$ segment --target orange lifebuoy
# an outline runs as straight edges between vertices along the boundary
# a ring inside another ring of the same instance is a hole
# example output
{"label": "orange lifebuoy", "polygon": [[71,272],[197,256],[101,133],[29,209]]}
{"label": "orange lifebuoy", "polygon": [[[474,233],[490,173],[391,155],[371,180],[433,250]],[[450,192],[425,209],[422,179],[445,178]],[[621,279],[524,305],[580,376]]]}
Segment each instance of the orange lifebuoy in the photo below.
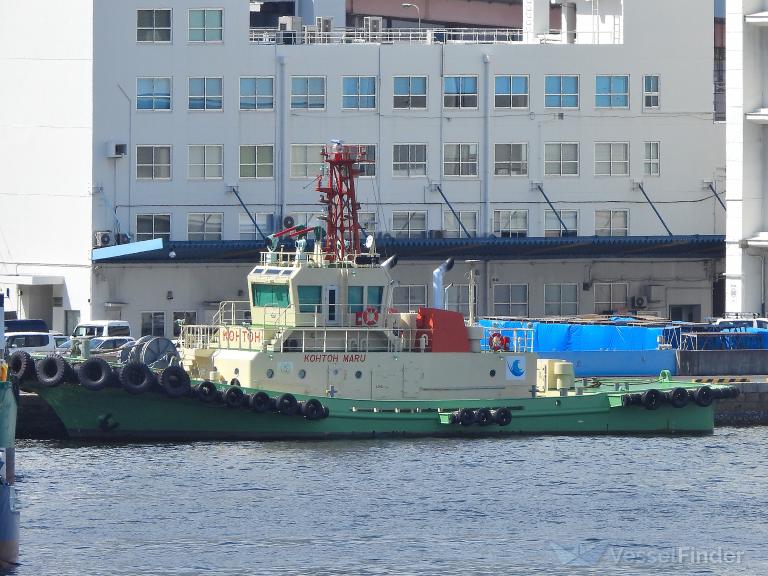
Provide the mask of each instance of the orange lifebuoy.
{"label": "orange lifebuoy", "polygon": [[491,350],[496,351],[501,351],[504,347],[504,338],[501,333],[497,332],[493,332],[489,337],[488,343]]}
{"label": "orange lifebuoy", "polygon": [[369,305],[362,314],[362,322],[368,326],[373,326],[377,324],[379,320],[379,313],[377,309]]}

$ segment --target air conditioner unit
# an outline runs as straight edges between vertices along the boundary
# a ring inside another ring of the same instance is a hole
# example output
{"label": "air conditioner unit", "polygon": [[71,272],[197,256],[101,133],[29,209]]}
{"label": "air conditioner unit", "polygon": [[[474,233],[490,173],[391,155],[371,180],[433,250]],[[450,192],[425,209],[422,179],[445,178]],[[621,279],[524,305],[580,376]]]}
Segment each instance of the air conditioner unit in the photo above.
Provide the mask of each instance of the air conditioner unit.
{"label": "air conditioner unit", "polygon": [[332,17],[324,17],[320,16],[315,19],[317,31],[320,33],[329,33],[332,31],[333,19]]}
{"label": "air conditioner unit", "polygon": [[94,235],[93,244],[93,248],[101,248],[111,246],[115,244],[115,237],[112,231],[108,230],[104,231],[96,231]]}
{"label": "air conditioner unit", "polygon": [[297,16],[280,16],[278,19],[278,31],[292,31],[297,32],[302,30],[302,18]]}
{"label": "air conditioner unit", "polygon": [[121,158],[127,156],[127,144],[123,143],[119,143],[114,141],[111,141],[106,143],[106,156],[110,158]]}
{"label": "air conditioner unit", "polygon": [[363,27],[366,32],[371,33],[380,33],[383,29],[383,17],[374,17],[368,16],[363,18]]}
{"label": "air conditioner unit", "polygon": [[632,308],[639,309],[645,308],[647,305],[647,299],[642,296],[636,296],[631,298],[631,304]]}

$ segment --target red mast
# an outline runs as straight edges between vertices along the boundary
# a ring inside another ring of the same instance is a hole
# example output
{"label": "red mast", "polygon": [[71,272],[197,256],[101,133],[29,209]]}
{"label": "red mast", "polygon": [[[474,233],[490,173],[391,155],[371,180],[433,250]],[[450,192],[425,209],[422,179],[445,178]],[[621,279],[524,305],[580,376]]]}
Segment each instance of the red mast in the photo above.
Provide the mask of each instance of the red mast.
{"label": "red mast", "polygon": [[358,222],[358,211],[360,206],[356,200],[355,187],[355,177],[360,172],[353,165],[365,161],[365,146],[346,146],[336,143],[330,149],[324,148],[322,154],[328,165],[327,183],[323,183],[323,174],[318,177],[317,191],[323,194],[319,201],[327,206],[325,247],[326,259],[331,262],[344,261],[360,252],[360,230]]}

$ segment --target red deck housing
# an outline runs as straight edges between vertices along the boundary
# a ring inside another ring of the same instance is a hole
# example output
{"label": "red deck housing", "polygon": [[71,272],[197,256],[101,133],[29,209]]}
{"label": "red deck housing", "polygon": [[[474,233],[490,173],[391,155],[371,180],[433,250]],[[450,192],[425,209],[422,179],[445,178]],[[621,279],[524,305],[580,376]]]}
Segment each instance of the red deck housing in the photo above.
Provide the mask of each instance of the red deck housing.
{"label": "red deck housing", "polygon": [[428,344],[426,350],[432,352],[470,352],[470,345],[468,334],[463,315],[458,312],[432,308],[424,308],[420,307],[417,316],[417,330],[416,341],[417,345],[422,334],[426,334],[428,338]]}

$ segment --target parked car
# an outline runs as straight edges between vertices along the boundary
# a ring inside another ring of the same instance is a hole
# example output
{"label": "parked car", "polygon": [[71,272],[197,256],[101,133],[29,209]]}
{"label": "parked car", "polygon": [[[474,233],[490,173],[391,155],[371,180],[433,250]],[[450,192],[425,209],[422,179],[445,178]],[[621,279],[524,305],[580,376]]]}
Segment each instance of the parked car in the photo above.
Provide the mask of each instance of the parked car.
{"label": "parked car", "polygon": [[111,352],[118,349],[127,344],[132,343],[135,341],[133,337],[96,337],[90,340],[90,351],[98,353],[107,352]]}
{"label": "parked car", "polygon": [[16,333],[29,333],[33,332],[42,333],[47,333],[49,330],[46,322],[41,319],[10,319],[5,321],[5,334]]}
{"label": "parked car", "polygon": [[123,336],[130,337],[131,335],[129,323],[125,321],[107,320],[94,321],[84,322],[77,325],[72,333],[72,337],[90,337]]}
{"label": "parked car", "polygon": [[57,347],[56,338],[67,338],[63,336],[58,336],[45,332],[19,332],[17,333],[11,333],[6,335],[6,350],[8,354],[21,350],[29,353],[40,352],[54,352]]}

